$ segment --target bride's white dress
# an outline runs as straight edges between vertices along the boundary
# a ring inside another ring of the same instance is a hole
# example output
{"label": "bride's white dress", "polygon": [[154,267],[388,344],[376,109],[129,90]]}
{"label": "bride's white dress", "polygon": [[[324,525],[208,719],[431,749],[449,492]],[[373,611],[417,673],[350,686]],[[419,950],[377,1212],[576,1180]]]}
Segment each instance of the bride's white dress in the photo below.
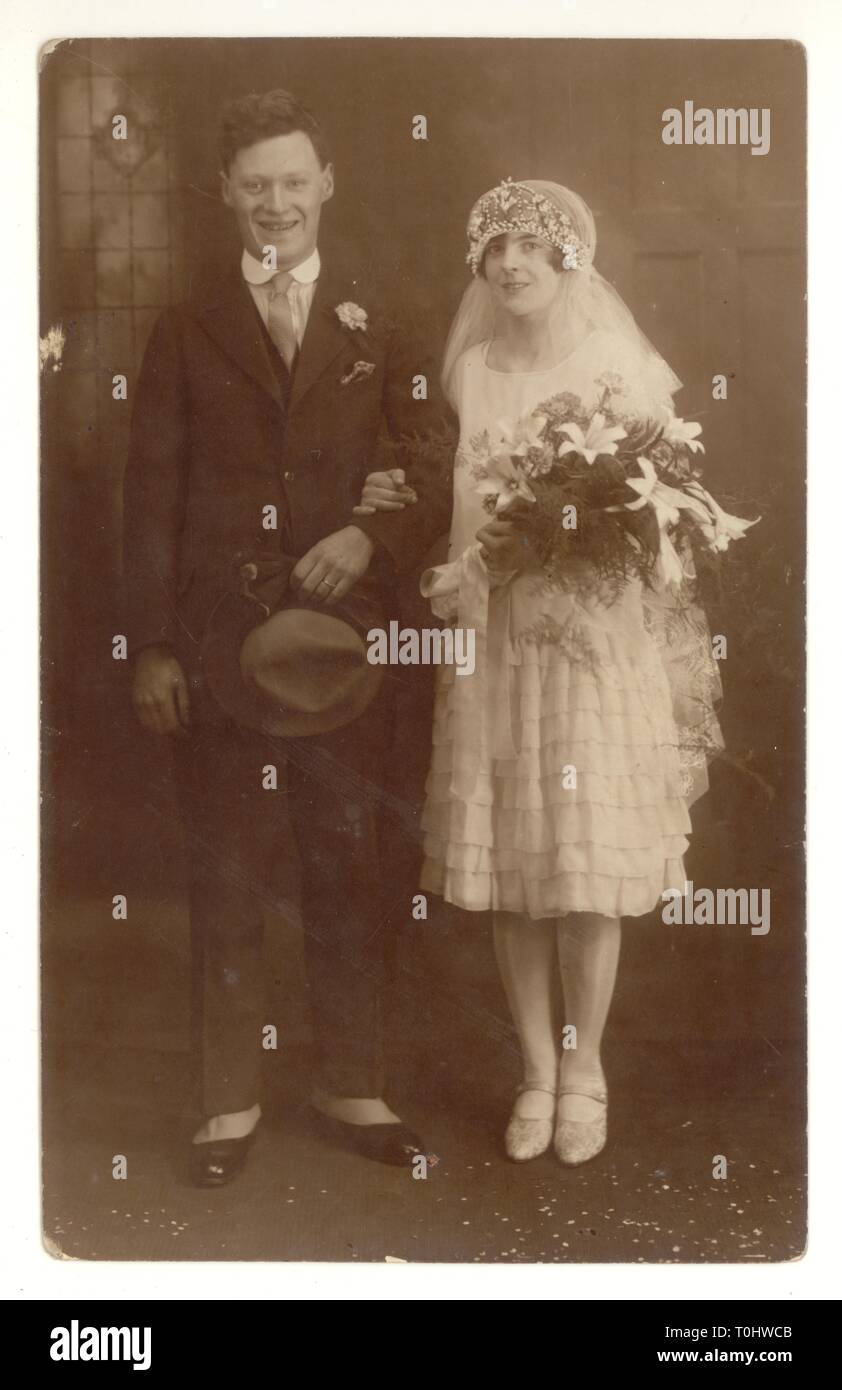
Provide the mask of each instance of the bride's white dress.
{"label": "bride's white dress", "polygon": [[[425,859],[420,886],[467,910],[506,910],[538,919],[582,910],[620,917],[646,914],[659,904],[663,890],[685,886],[683,861],[690,823],[669,679],[639,582],[630,582],[613,604],[594,584],[569,593],[547,588],[540,575],[522,573],[493,589],[487,597],[487,627],[477,633],[477,664],[473,675],[457,675],[454,665],[439,667],[432,752],[423,819]],[[473,471],[489,435],[499,437],[499,422],[513,423],[549,397],[566,390],[594,405],[609,382],[619,408],[650,416],[658,409],[631,375],[606,335],[595,330],[570,356],[549,371],[504,374],[486,365],[487,342],[464,353],[456,372],[460,441],[454,469],[454,506],[448,565],[433,574],[426,591],[439,594],[434,611],[460,626],[478,603],[464,592],[484,570],[475,545],[476,531],[488,521]]]}

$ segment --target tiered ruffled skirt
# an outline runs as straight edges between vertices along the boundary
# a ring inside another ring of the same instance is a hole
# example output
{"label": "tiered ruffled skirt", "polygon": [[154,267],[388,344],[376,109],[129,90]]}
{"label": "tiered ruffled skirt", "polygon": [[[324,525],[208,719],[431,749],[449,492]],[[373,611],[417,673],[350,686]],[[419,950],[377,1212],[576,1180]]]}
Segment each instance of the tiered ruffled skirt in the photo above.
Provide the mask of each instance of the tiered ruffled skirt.
{"label": "tiered ruffled skirt", "polygon": [[[506,651],[505,668],[458,676],[451,665],[439,668],[432,753],[423,821],[426,848],[421,887],[465,909],[509,911],[537,919],[584,911],[614,916],[642,916],[660,905],[664,889],[685,887],[683,856],[691,826],[682,786],[669,683],[657,648],[645,629],[639,590],[633,585],[612,606],[554,593],[537,599],[522,576],[504,593],[491,594],[488,649]],[[471,738],[464,681],[474,681],[483,701],[498,698],[504,682],[513,756],[497,757],[493,738]],[[492,641],[492,625],[506,624],[505,641]]]}

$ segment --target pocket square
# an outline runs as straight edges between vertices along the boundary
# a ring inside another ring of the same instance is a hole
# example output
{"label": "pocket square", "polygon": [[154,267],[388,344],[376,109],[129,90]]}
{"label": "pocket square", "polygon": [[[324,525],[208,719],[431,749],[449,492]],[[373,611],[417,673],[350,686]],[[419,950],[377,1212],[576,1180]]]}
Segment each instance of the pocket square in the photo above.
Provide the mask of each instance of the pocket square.
{"label": "pocket square", "polygon": [[376,369],[376,363],[359,360],[354,363],[351,370],[340,378],[340,385],[345,386],[351,384],[356,380],[368,378]]}

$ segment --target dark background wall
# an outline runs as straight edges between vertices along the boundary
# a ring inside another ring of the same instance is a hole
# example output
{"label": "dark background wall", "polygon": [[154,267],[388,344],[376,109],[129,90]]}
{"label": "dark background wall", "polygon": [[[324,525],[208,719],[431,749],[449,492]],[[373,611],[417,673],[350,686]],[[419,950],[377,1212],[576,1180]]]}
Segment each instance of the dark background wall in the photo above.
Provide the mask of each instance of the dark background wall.
{"label": "dark background wall", "polygon": [[[466,279],[463,228],[472,200],[506,175],[555,179],[579,190],[597,214],[599,264],[685,383],[676,408],[704,425],[708,484],[744,514],[764,517],[732,559],[721,599],[710,592],[712,629],[728,637],[724,722],[730,757],[717,768],[712,791],[693,813],[697,832],[687,869],[698,885],[772,888],[772,933],[755,939],[743,928],[667,929],[656,921],[630,925],[614,1025],[621,1036],[799,1036],[802,1028],[802,736],[805,369],[804,356],[805,72],[802,51],[784,43],[540,41],[294,40],[78,41],[58,47],[42,76],[42,324],[62,322],[69,339],[61,372],[45,374],[43,455],[44,805],[45,939],[83,989],[74,996],[95,1028],[119,1029],[106,938],[115,891],[156,905],[155,931],[142,942],[153,978],[183,946],[184,862],[166,751],[141,734],[130,718],[125,666],[111,659],[111,636],[121,631],[119,595],[120,493],[130,407],[111,398],[111,377],[122,370],[132,385],[150,327],[161,307],[187,294],[194,268],[236,255],[237,243],[217,189],[214,127],[221,102],[245,91],[287,85],[322,117],[334,148],[338,192],[324,213],[322,254],[385,266],[424,313],[430,335],[440,348]],[[483,1018],[501,1009],[484,923],[450,912],[406,947],[406,975],[431,997],[472,999]],[[757,158],[747,148],[663,146],[661,112],[688,99],[705,106],[770,107],[771,151]],[[129,115],[131,136],[119,167],[107,131],[115,111]],[[47,997],[48,1026],[62,1028],[64,988]],[[729,378],[728,400],[712,401],[710,381],[719,372]],[[407,731],[407,760],[417,772],[426,752]],[[415,114],[428,118],[427,142],[410,138]],[[155,1031],[155,1007],[133,1024]]]}

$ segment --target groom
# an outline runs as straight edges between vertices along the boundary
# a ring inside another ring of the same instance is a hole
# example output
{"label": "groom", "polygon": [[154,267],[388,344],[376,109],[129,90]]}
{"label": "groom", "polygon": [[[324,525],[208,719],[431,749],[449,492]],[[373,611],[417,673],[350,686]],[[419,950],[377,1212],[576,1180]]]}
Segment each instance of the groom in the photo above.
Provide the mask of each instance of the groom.
{"label": "groom", "polygon": [[[125,576],[135,711],[145,729],[174,739],[190,862],[194,1053],[202,1121],[190,1148],[193,1181],[220,1187],[241,1169],[260,1117],[259,1088],[265,1031],[262,904],[272,900],[272,877],[296,864],[308,979],[320,1064],[312,1111],[321,1129],[370,1159],[405,1164],[424,1146],[385,1103],[380,1021],[386,918],[396,896],[383,855],[381,824],[395,702],[388,679],[362,714],[332,732],[268,740],[222,710],[209,691],[199,653],[209,617],[238,565],[293,556],[291,584],[297,596],[330,612],[364,577],[393,612],[396,575],[414,567],[449,524],[447,485],[438,468],[410,450],[405,475],[419,502],[405,511],[354,514],[381,430],[422,443],[447,424],[434,364],[368,284],[321,263],[317,239],[322,208],[334,192],[334,171],[316,119],[285,90],[232,101],[223,113],[220,138],[222,196],[237,222],[243,254],[230,273],[161,316],[150,338],[137,385],[125,486]],[[319,680],[299,655],[301,682]],[[277,786],[266,790],[266,765],[277,768]]]}

